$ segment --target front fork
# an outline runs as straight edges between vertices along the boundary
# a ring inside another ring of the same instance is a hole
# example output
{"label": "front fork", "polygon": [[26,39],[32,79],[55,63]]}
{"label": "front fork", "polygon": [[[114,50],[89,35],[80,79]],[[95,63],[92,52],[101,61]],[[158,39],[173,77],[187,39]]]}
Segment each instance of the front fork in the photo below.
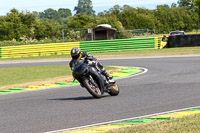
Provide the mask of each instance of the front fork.
{"label": "front fork", "polygon": [[77,79],[79,82],[81,86],[81,87],[85,88],[85,86],[83,86],[82,81],[85,81],[83,80],[88,79],[91,84],[96,87],[99,87],[97,85],[91,76],[87,77],[82,77],[81,79]]}
{"label": "front fork", "polygon": [[97,85],[91,76],[89,78],[89,82],[94,86],[97,88],[98,86]]}

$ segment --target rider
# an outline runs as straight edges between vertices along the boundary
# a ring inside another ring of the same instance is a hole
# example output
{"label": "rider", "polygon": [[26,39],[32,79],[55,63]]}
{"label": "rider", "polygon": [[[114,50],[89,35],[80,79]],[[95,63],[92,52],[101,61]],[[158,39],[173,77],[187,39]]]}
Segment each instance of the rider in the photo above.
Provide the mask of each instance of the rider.
{"label": "rider", "polygon": [[80,48],[76,47],[75,47],[71,49],[71,55],[72,59],[69,64],[70,68],[73,69],[75,61],[78,60],[86,58],[89,60],[88,63],[90,65],[94,66],[105,76],[108,81],[111,80],[112,80],[112,76],[109,75],[106,71],[102,64],[97,61],[97,59],[87,52],[81,52]]}

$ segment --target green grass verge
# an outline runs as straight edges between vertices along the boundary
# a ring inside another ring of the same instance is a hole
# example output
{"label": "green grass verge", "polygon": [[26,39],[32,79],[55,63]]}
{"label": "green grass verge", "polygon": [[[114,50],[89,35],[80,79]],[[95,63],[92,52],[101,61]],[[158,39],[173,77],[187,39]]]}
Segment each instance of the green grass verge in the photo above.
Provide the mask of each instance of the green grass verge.
{"label": "green grass verge", "polygon": [[124,128],[117,130],[115,130],[107,132],[108,133],[199,133],[200,131],[200,114],[197,115],[189,116],[188,117],[180,118],[172,120],[167,120],[159,122],[154,122],[147,124],[142,124],[133,126],[128,128]]}
{"label": "green grass verge", "polygon": [[[98,58],[99,57],[108,57],[125,56],[150,56],[167,55],[179,55],[196,54],[200,54],[200,47],[183,47],[179,48],[175,48],[157,49],[153,49],[139,50],[121,51],[114,52],[96,53],[90,53],[93,55]],[[43,59],[48,59],[65,58],[70,58],[70,55],[52,55],[54,56],[49,56],[31,57],[18,58],[8,59],[0,59],[0,61],[4,61],[21,60],[26,60]]]}
{"label": "green grass verge", "polygon": [[[22,67],[16,67],[4,68],[0,68],[1,77],[0,80],[0,87],[8,85],[23,83],[36,81],[40,81],[48,79],[53,78],[64,76],[71,76],[71,69],[66,65],[61,65],[59,66],[40,66]],[[115,69],[114,67],[104,67],[108,70]]]}

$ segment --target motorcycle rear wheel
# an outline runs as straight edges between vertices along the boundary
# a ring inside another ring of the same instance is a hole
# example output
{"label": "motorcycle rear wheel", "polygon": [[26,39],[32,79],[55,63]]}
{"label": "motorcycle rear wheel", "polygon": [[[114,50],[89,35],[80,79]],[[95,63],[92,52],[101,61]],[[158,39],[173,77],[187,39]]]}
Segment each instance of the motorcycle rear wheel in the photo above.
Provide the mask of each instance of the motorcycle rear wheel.
{"label": "motorcycle rear wheel", "polygon": [[95,98],[101,98],[102,97],[102,93],[99,87],[94,87],[96,86],[92,85],[88,79],[84,80],[82,83],[83,85],[91,95]]}
{"label": "motorcycle rear wheel", "polygon": [[118,95],[120,91],[119,87],[115,84],[111,85],[111,86],[108,93],[112,96],[117,96]]}

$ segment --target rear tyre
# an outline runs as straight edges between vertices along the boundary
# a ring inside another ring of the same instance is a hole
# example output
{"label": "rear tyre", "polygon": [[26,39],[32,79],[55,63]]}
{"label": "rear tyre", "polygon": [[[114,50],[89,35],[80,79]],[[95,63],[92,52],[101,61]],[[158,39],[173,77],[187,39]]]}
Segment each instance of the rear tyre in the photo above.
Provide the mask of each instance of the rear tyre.
{"label": "rear tyre", "polygon": [[119,87],[115,84],[111,85],[111,86],[108,93],[112,96],[117,96],[118,95],[120,91]]}
{"label": "rear tyre", "polygon": [[91,95],[95,98],[101,98],[102,97],[102,93],[97,83],[96,82],[95,80],[95,85],[94,85],[87,79],[82,82],[83,85]]}

